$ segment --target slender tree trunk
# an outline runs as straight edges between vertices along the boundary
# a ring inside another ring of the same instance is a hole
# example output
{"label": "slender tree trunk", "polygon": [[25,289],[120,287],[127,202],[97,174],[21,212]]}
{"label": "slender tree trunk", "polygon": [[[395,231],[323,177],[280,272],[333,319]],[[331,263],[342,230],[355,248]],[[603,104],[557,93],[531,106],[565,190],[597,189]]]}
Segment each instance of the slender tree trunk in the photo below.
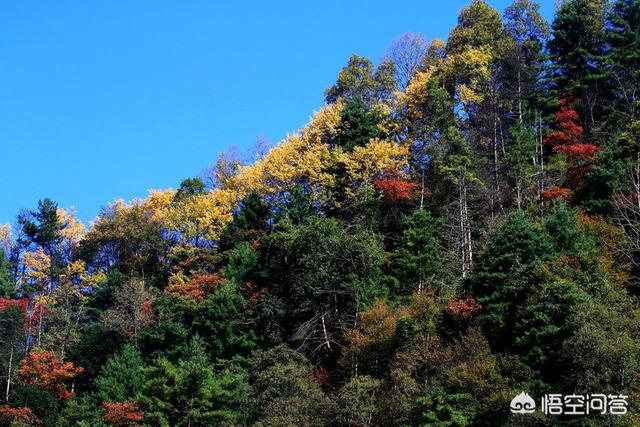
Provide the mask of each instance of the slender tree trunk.
{"label": "slender tree trunk", "polygon": [[331,351],[331,347],[326,327],[325,319],[325,315],[323,314],[321,318],[323,330],[324,337],[326,345],[329,351]]}
{"label": "slender tree trunk", "polygon": [[462,170],[459,180],[459,197],[458,204],[460,243],[461,266],[462,278],[467,278],[472,267],[472,261],[473,257],[471,236],[472,236],[470,225],[468,210],[467,199],[466,171]]}
{"label": "slender tree trunk", "polygon": [[518,86],[517,90],[518,108],[518,113],[519,121],[522,125],[523,121],[522,99],[522,73],[520,67],[518,67],[517,76],[517,80]]}
{"label": "slender tree trunk", "polygon": [[494,222],[498,208],[502,212],[502,206],[500,194],[499,171],[499,149],[498,126],[498,97],[494,86],[492,97],[492,109],[493,131],[493,136],[492,147],[493,151],[492,166],[492,177],[491,200],[491,218]]}
{"label": "slender tree trunk", "polygon": [[41,345],[42,329],[43,323],[44,311],[43,304],[40,304],[39,311],[38,328],[37,341],[37,345],[40,346]]}
{"label": "slender tree trunk", "polygon": [[425,188],[425,175],[424,168],[422,168],[421,173],[421,192],[420,205],[420,209],[423,209],[424,204]]}
{"label": "slender tree trunk", "polygon": [[544,153],[543,134],[541,113],[538,112],[536,131],[536,157],[538,158],[537,183],[537,199],[540,217],[544,216],[544,200],[541,198],[545,188],[544,173]]}
{"label": "slender tree trunk", "polygon": [[13,344],[11,345],[10,356],[8,366],[8,370],[6,386],[5,397],[5,402],[8,403],[9,401],[10,388],[11,384],[12,365],[13,363],[14,346]]}
{"label": "slender tree trunk", "polygon": [[31,338],[33,311],[34,307],[29,308],[30,301],[27,306],[27,314],[28,318],[27,323],[27,327],[25,345],[25,352],[28,353],[29,351],[29,345]]}
{"label": "slender tree trunk", "polygon": [[639,213],[640,211],[640,154],[636,155],[636,159],[634,167],[634,176],[635,174],[634,185],[636,194],[635,195],[635,200]]}
{"label": "slender tree trunk", "polygon": [[517,208],[518,210],[522,210],[522,178],[520,175],[516,180],[516,196]]}

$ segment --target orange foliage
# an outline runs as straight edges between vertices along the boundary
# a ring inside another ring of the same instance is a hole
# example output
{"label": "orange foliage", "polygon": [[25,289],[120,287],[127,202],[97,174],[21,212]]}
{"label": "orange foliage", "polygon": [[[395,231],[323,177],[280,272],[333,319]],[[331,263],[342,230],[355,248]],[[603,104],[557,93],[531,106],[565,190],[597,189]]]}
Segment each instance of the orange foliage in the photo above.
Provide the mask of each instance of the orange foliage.
{"label": "orange foliage", "polygon": [[53,394],[59,398],[64,399],[71,397],[72,393],[66,387],[65,382],[73,380],[78,375],[85,370],[81,367],[76,367],[70,362],[62,362],[58,360],[54,353],[49,351],[35,350],[28,353],[25,359],[22,360],[18,372],[21,379],[25,384],[39,387]]}
{"label": "orange foliage", "polygon": [[448,302],[445,307],[446,310],[456,317],[469,317],[473,315],[477,312],[482,309],[481,305],[477,303],[475,299],[470,297]]}
{"label": "orange foliage", "polygon": [[383,301],[377,301],[371,308],[361,313],[358,328],[346,332],[345,335],[348,345],[343,352],[343,358],[342,363],[347,364],[351,364],[360,359],[375,353],[378,348],[386,345],[395,335],[397,324],[397,318],[391,310],[389,306]]}
{"label": "orange foliage", "polygon": [[601,148],[592,144],[581,143],[577,143],[573,145],[566,145],[564,144],[553,147],[553,151],[558,153],[565,154],[571,159],[579,160],[584,161],[592,161],[595,157],[595,153]]}
{"label": "orange foliage", "polygon": [[141,322],[143,327],[150,326],[155,321],[156,317],[154,309],[154,300],[146,300],[141,304],[139,309]]}
{"label": "orange foliage", "polygon": [[182,284],[174,284],[169,286],[165,289],[165,293],[172,295],[177,295],[198,302],[203,301],[206,295],[219,289],[224,280],[219,274],[206,274],[194,277],[186,283]]}
{"label": "orange foliage", "polygon": [[30,408],[26,407],[13,408],[6,404],[0,406],[0,425],[41,425],[41,420],[35,417],[32,410]]}
{"label": "orange foliage", "polygon": [[632,267],[627,259],[620,257],[621,252],[620,248],[625,248],[630,243],[622,228],[609,220],[606,220],[600,217],[591,216],[583,214],[579,214],[577,218],[581,226],[585,228],[590,236],[594,237],[598,240],[598,244],[604,249],[598,258],[598,264],[601,271],[611,281],[619,284],[624,285],[629,283],[630,273]]}
{"label": "orange foliage", "polygon": [[554,200],[560,198],[562,198],[568,201],[571,197],[571,190],[564,188],[557,187],[547,190],[541,192],[540,197],[544,200]]}
{"label": "orange foliage", "polygon": [[404,202],[414,200],[419,197],[419,184],[411,182],[402,179],[390,177],[377,179],[374,183],[374,188],[383,195],[384,199],[387,204],[391,204],[399,202]]}
{"label": "orange foliage", "polygon": [[103,418],[106,423],[115,426],[121,427],[138,426],[140,422],[144,420],[144,412],[139,409],[137,402],[133,401],[117,402],[112,403],[104,401],[102,405],[104,411]]}

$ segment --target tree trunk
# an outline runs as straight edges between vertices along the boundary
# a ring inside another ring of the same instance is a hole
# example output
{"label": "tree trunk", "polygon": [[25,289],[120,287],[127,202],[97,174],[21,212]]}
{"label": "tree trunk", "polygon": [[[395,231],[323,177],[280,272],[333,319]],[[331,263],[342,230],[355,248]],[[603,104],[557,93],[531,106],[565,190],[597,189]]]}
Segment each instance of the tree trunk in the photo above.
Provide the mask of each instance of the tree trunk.
{"label": "tree trunk", "polygon": [[323,314],[321,318],[325,343],[329,351],[331,351],[331,347],[330,344],[326,327],[325,319],[325,315]]}
{"label": "tree trunk", "polygon": [[472,235],[471,231],[468,211],[467,198],[466,171],[462,170],[459,180],[459,198],[458,202],[459,218],[459,238],[461,262],[461,266],[462,278],[467,278],[471,270],[473,257],[472,246]]}
{"label": "tree trunk", "polygon": [[5,397],[5,402],[8,403],[9,401],[10,387],[11,383],[12,365],[13,361],[14,345],[11,345],[10,356],[8,365],[8,370],[6,386]]}

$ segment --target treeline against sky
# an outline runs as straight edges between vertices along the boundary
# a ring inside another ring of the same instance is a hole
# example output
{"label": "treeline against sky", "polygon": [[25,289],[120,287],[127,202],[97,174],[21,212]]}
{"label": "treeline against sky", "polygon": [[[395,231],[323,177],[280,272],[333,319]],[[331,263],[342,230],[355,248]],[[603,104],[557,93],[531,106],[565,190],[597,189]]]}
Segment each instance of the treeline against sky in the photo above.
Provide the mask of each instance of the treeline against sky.
{"label": "treeline against sky", "polygon": [[[0,229],[0,426],[449,426],[640,425],[640,281],[640,0],[567,0],[559,4],[553,23],[544,22],[534,1],[518,0],[500,13],[482,0],[475,0],[462,10],[446,42],[407,32],[394,42],[377,66],[368,59],[354,54],[326,93],[326,105],[300,130],[246,163],[231,152],[222,155],[208,173],[184,180],[177,190],[153,191],[143,200],[113,203],[88,227],[48,198],[19,214],[15,224]],[[546,393],[629,395],[629,413],[623,416],[597,415],[574,417],[510,414],[509,401],[523,390],[537,398]]]}

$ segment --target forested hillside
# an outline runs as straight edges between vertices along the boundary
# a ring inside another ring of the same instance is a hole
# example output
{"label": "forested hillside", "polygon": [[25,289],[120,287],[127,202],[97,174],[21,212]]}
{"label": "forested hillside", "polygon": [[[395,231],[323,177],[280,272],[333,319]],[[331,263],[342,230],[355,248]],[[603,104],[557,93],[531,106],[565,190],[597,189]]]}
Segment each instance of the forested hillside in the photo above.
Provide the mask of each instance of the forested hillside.
{"label": "forested hillside", "polygon": [[[326,103],[303,128],[249,161],[231,153],[223,154],[207,174],[184,180],[177,190],[153,191],[143,200],[109,204],[89,227],[49,198],[36,202],[0,231],[0,426],[501,426],[640,426],[640,70],[640,0],[567,0],[559,4],[553,23],[546,23],[533,0],[518,0],[501,12],[481,0],[473,0],[461,13],[447,40],[427,40],[418,33],[404,33],[388,49],[379,64],[354,54],[325,93]],[[509,402],[523,390],[539,401],[546,393],[628,395],[627,415],[512,414]]]}

